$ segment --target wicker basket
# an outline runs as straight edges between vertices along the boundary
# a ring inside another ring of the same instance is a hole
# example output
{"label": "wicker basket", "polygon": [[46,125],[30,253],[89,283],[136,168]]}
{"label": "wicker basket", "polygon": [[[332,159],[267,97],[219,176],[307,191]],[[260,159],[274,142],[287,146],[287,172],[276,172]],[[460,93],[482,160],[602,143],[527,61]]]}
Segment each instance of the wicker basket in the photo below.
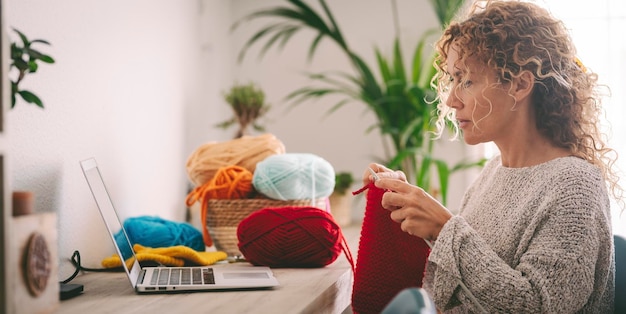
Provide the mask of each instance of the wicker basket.
{"label": "wicker basket", "polygon": [[[271,207],[300,206],[312,206],[311,199],[281,201],[283,200],[263,199],[213,199],[208,200],[206,216],[206,226],[217,250],[224,251],[230,256],[238,256],[242,255],[238,248],[237,228],[239,223],[250,214],[258,210]],[[318,198],[313,206],[324,210],[328,209],[328,198]]]}

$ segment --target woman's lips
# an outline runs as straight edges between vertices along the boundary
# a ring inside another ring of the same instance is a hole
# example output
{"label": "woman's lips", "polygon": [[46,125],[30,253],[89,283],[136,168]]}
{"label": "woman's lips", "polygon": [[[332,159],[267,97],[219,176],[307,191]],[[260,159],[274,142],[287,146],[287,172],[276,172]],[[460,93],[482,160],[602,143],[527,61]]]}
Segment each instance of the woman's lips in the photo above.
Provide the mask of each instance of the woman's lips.
{"label": "woman's lips", "polygon": [[464,129],[470,126],[471,124],[471,120],[461,119],[457,119],[459,128]]}

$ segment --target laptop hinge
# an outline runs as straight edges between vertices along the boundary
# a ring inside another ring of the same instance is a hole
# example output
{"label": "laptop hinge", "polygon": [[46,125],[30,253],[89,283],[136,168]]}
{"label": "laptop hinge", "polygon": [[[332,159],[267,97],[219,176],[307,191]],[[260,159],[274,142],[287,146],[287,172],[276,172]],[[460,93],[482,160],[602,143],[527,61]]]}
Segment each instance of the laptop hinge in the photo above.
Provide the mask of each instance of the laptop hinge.
{"label": "laptop hinge", "polygon": [[139,276],[138,280],[138,284],[143,284],[144,279],[146,272],[144,269],[142,269]]}

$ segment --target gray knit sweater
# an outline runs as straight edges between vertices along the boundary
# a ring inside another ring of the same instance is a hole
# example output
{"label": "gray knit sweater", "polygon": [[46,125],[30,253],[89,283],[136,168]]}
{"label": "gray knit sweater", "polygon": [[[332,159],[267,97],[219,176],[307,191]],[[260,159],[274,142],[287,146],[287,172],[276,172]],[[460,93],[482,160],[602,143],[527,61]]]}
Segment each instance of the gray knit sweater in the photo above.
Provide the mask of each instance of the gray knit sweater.
{"label": "gray knit sweater", "polygon": [[598,168],[583,160],[573,157],[559,158],[536,166],[521,168],[509,168],[502,166],[500,158],[496,157],[487,164],[480,175],[467,191],[462,201],[459,215],[453,217],[442,229],[429,257],[423,285],[441,311],[453,313],[480,312],[458,283],[460,279],[487,312],[530,313],[612,313],[614,296],[614,259],[609,200],[604,180]]}

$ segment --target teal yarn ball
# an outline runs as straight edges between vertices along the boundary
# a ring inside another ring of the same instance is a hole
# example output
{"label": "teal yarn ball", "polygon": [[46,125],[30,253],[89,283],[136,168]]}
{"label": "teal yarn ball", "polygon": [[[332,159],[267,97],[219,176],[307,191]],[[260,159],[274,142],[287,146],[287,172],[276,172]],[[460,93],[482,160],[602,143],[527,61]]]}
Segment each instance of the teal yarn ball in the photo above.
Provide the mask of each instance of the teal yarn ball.
{"label": "teal yarn ball", "polygon": [[[124,228],[128,236],[131,245],[138,244],[148,247],[156,248],[183,245],[200,252],[205,251],[205,246],[202,233],[196,228],[188,223],[176,222],[167,220],[154,216],[141,216],[128,218],[124,222]],[[123,257],[131,257],[130,247],[124,243],[124,237],[120,230],[115,235],[115,239],[121,251]]]}
{"label": "teal yarn ball", "polygon": [[252,182],[255,190],[269,198],[279,200],[295,200],[324,198],[330,196],[334,190],[335,182],[335,172],[331,164],[324,159],[316,155],[308,153],[284,153],[270,156],[257,163]]}

